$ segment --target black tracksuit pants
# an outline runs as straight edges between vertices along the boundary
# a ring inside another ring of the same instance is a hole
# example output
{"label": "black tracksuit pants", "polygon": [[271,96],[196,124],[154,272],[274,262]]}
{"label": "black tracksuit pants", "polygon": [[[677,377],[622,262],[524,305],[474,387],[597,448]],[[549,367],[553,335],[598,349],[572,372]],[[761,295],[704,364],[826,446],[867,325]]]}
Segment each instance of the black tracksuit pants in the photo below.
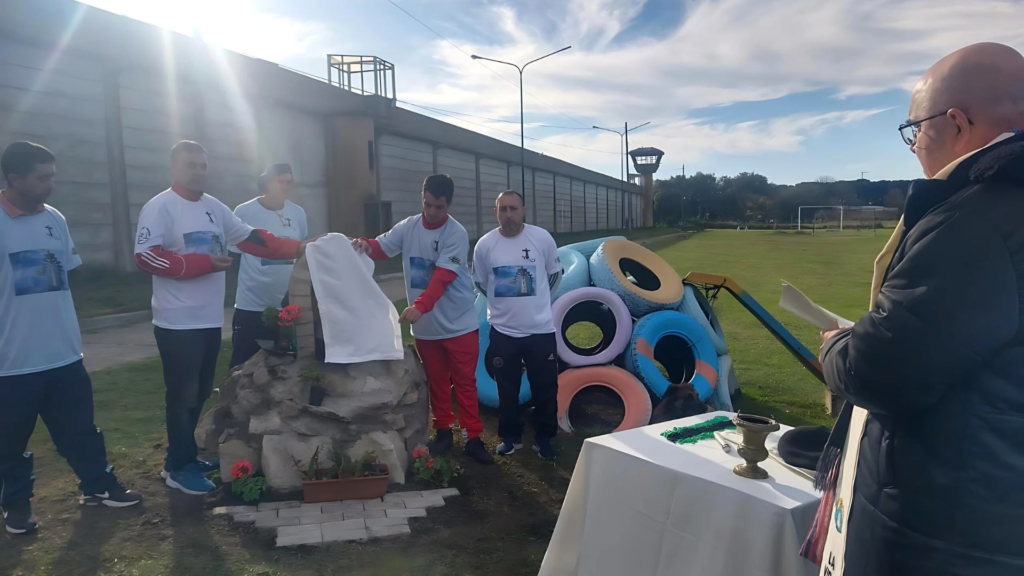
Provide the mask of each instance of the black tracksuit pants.
{"label": "black tracksuit pants", "polygon": [[204,404],[212,392],[221,342],[221,328],[181,330],[169,330],[155,326],[154,331],[162,362],[165,385],[166,423],[168,440],[166,470],[175,472],[198,459],[198,449],[195,439],[195,432]]}
{"label": "black tracksuit pants", "polygon": [[65,458],[80,480],[79,487],[83,494],[97,494],[106,490],[116,479],[107,463],[103,434],[94,424],[94,408],[91,381],[82,360],[68,365],[35,373],[0,377],[0,506],[31,498],[34,481],[32,453],[25,452],[39,417],[43,420],[60,455]]}
{"label": "black tracksuit pants", "polygon": [[267,340],[274,341],[277,337],[277,329],[266,326],[263,320],[263,312],[244,310],[235,308],[232,324],[232,340],[233,348],[229,367],[234,368],[246,362],[261,349],[256,340]]}
{"label": "black tracksuit pants", "polygon": [[523,429],[520,413],[519,396],[524,364],[530,385],[534,407],[533,422],[535,433],[538,437],[553,438],[557,432],[557,401],[558,379],[556,338],[554,333],[531,335],[518,338],[505,335],[492,327],[489,334],[490,342],[485,358],[487,368],[493,375],[497,384],[499,400],[499,421],[498,434],[504,440],[521,440]]}

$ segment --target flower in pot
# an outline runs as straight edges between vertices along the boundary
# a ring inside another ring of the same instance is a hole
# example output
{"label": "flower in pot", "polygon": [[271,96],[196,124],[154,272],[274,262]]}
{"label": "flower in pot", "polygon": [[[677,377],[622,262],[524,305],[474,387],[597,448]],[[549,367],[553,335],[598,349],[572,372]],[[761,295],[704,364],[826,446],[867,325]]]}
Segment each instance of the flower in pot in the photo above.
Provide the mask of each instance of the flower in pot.
{"label": "flower in pot", "polygon": [[371,452],[366,453],[358,460],[348,465],[344,456],[340,451],[334,450],[329,462],[320,462],[320,446],[314,452],[308,463],[292,459],[303,478],[303,494],[305,503],[313,503],[345,500],[381,498],[386,492],[389,476],[389,468],[377,459],[376,455]]}
{"label": "flower in pot", "polygon": [[291,304],[280,309],[269,307],[264,310],[262,317],[264,324],[269,328],[276,329],[275,351],[282,353],[295,353],[297,349],[294,321],[301,315],[301,310],[297,305]]}

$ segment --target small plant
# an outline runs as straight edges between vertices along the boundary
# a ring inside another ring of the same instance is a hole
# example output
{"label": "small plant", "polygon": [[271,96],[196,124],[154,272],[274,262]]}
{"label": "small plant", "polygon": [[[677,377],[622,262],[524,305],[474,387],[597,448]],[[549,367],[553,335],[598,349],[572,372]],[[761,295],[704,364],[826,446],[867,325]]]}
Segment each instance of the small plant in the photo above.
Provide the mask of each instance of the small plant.
{"label": "small plant", "polygon": [[253,467],[250,461],[243,460],[236,463],[231,470],[232,480],[232,491],[248,503],[257,501],[263,493],[267,490],[268,486],[266,478],[262,476],[255,476]]}
{"label": "small plant", "polygon": [[322,385],[326,380],[326,376],[315,367],[308,367],[299,372],[299,379],[311,385]]}
{"label": "small plant", "polygon": [[432,456],[424,445],[413,449],[414,466],[420,478],[447,487],[450,480],[462,473],[462,468],[454,461],[443,455]]}
{"label": "small plant", "polygon": [[337,479],[382,476],[388,476],[387,470],[380,462],[374,452],[367,452],[358,460],[346,465],[346,459],[343,453],[335,448],[332,453],[330,466],[322,466],[320,459],[320,447],[317,447],[308,463],[304,464],[300,461],[293,458],[293,462],[305,481],[335,480]]}
{"label": "small plant", "polygon": [[277,308],[273,307],[267,307],[262,314],[262,321],[267,328],[276,328],[278,325],[278,317],[281,311]]}

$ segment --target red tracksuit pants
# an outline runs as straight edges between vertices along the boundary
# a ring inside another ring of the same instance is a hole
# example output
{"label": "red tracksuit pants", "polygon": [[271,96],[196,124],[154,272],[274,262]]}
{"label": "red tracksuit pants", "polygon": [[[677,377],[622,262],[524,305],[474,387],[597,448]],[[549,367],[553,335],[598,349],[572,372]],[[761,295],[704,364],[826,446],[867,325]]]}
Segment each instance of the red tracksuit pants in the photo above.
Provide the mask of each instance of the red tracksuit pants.
{"label": "red tracksuit pants", "polygon": [[416,345],[429,381],[430,391],[430,405],[433,416],[433,429],[447,429],[457,422],[452,410],[451,391],[454,387],[458,408],[460,426],[467,431],[468,438],[478,437],[482,431],[483,426],[478,414],[478,399],[475,374],[479,353],[479,343],[478,330],[457,337],[437,340],[416,339]]}

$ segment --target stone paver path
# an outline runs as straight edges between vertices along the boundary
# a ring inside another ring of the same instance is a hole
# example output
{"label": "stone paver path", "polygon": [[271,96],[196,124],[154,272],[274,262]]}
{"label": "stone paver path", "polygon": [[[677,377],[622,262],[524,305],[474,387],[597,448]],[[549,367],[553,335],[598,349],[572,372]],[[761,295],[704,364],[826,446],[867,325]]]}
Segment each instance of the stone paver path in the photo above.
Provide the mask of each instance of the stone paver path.
{"label": "stone paver path", "polygon": [[363,541],[374,538],[410,535],[409,518],[427,516],[427,508],[445,506],[444,498],[460,495],[454,487],[434,490],[389,493],[382,498],[366,500],[353,500],[310,504],[294,501],[261,503],[257,506],[220,507],[213,510],[214,515],[229,514],[235,522],[253,524],[258,528],[277,530],[277,547],[304,545],[321,545],[325,543],[349,541]]}

